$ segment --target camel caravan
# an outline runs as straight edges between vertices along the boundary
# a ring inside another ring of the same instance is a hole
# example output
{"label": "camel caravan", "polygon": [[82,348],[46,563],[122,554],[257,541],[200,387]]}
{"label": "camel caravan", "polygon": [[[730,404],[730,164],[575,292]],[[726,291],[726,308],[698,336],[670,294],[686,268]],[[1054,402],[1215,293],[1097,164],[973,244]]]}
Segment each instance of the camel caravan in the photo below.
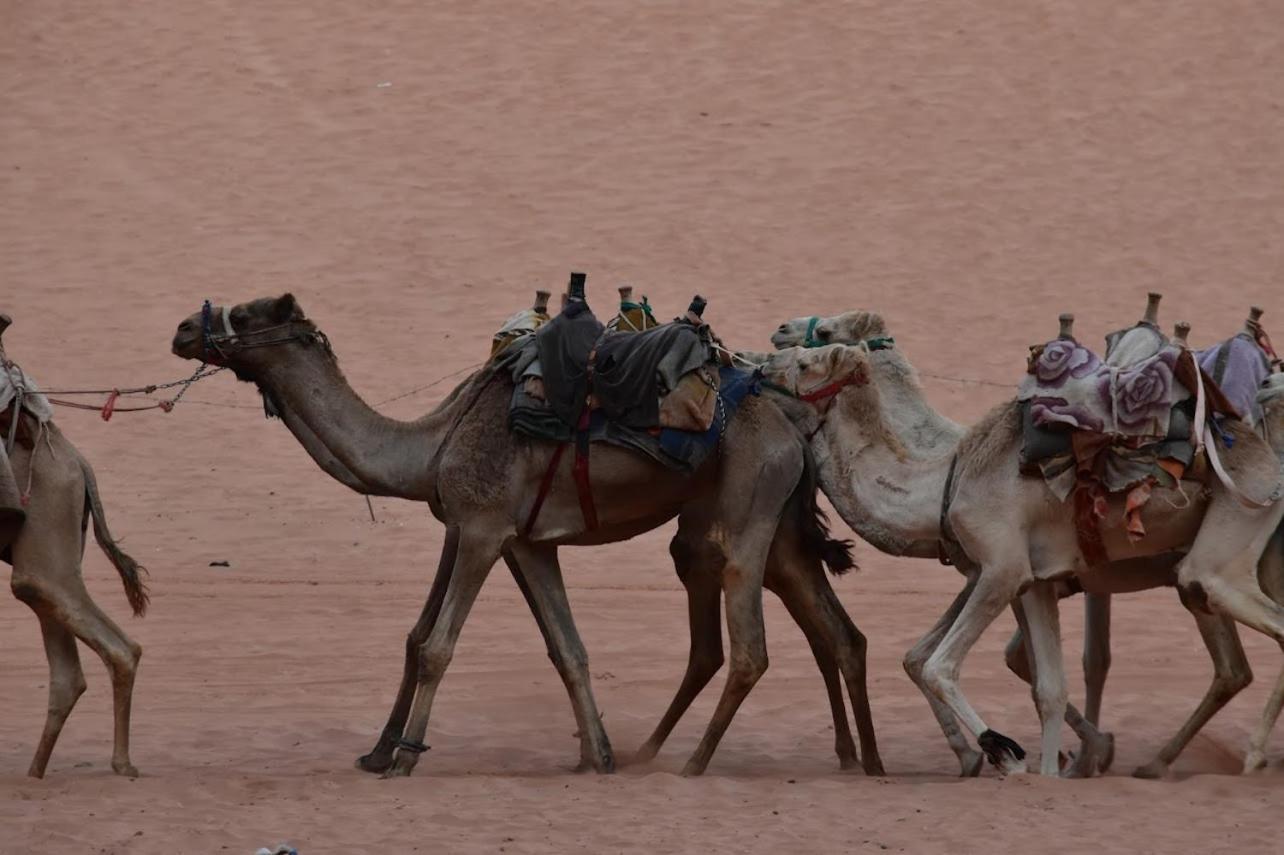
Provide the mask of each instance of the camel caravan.
{"label": "camel caravan", "polygon": [[[611,773],[617,761],[599,712],[559,564],[559,547],[624,541],[677,519],[669,554],[688,599],[690,655],[677,692],[634,760],[652,760],[692,702],[726,663],[729,672],[711,719],[683,774],[703,774],[737,710],[768,667],[762,590],[776,593],[805,636],[824,681],[840,768],[884,775],[867,687],[866,638],[849,618],[829,580],[852,569],[851,542],[834,537],[818,502],[821,491],[855,534],[885,554],[932,559],[962,574],[959,596],[904,657],[904,669],[925,698],[965,776],[978,776],[986,759],[1004,775],[1027,771],[1023,746],[991,728],[959,687],[963,662],[986,628],[1008,608],[1019,625],[1005,652],[1007,665],[1030,686],[1041,728],[1039,772],[1086,778],[1110,769],[1115,737],[1101,725],[1101,705],[1110,657],[1111,594],[1174,587],[1213,659],[1214,680],[1186,723],[1136,775],[1161,777],[1196,733],[1252,679],[1237,626],[1263,632],[1284,646],[1284,372],[1254,307],[1240,332],[1204,351],[1191,350],[1185,323],[1164,334],[1153,293],[1139,322],[1110,335],[1100,357],[1075,337],[1073,316],[1062,315],[1056,337],[1033,347],[1015,392],[972,427],[957,424],[929,406],[914,368],[879,315],[862,311],[788,319],[771,334],[772,352],[729,350],[704,319],[707,303],[697,296],[683,315],[661,324],[647,300],[621,287],[618,313],[604,325],[590,309],[584,274],[573,274],[555,315],[546,290],[495,333],[487,360],[427,415],[406,423],[380,415],[349,386],[327,337],[291,295],[203,309],[178,324],[172,353],[256,384],[269,415],[279,418],[323,471],[358,494],[424,501],[447,529],[436,578],[406,641],[403,676],[385,726],[358,768],[390,777],[409,775],[424,754],[433,701],[471,607],[492,567],[502,559],[529,607],[572,703],[583,769]],[[135,615],[148,605],[140,568],[111,538],[90,467],[53,424],[48,399],[0,347],[5,369],[0,381],[0,555],[13,566],[12,588],[40,619],[50,670],[48,719],[29,773],[41,777],[66,718],[85,687],[75,639],[96,651],[111,672],[115,701],[114,771],[136,776],[128,755],[130,698],[141,651],[88,597],[79,570],[88,524],[120,574]],[[1069,704],[1059,626],[1059,600],[1084,595],[1086,700],[1081,710]],[[1283,668],[1243,760],[1246,772],[1265,766],[1268,737],[1284,703]],[[1061,750],[1062,722],[1079,738],[1078,751]],[[723,650],[723,601],[731,655]]]}

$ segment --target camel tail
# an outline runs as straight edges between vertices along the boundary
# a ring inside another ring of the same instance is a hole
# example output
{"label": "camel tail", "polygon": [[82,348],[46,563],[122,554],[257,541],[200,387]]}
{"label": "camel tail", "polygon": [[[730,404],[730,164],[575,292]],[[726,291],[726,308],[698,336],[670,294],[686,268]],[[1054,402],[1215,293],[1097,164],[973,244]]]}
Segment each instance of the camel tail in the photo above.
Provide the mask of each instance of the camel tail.
{"label": "camel tail", "polygon": [[793,505],[796,516],[796,525],[805,551],[822,562],[832,575],[842,575],[854,569],[859,569],[852,555],[853,541],[835,539],[830,536],[828,518],[818,502],[817,466],[810,447],[804,444],[805,465],[803,474],[795,491]]}
{"label": "camel tail", "polygon": [[142,577],[146,572],[145,568],[122,550],[113,537],[109,529],[97,487],[96,478],[90,465],[82,458],[80,462],[84,476],[87,505],[92,517],[95,539],[121,577],[127,598],[135,616],[143,616],[149,604],[149,594]]}

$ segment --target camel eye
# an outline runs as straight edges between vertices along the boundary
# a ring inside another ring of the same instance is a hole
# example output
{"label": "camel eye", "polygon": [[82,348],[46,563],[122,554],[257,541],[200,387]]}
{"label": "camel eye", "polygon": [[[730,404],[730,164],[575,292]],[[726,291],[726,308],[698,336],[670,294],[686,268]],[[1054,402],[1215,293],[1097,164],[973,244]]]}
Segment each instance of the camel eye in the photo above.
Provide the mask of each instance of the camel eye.
{"label": "camel eye", "polygon": [[823,342],[827,342],[831,339],[831,334],[830,330],[823,328],[817,328],[815,335],[816,339]]}

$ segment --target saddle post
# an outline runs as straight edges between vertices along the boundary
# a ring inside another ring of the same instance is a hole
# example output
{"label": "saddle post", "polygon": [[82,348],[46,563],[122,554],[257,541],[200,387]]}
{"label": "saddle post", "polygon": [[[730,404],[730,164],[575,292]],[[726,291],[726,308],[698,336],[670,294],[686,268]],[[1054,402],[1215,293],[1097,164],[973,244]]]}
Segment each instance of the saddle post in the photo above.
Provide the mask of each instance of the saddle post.
{"label": "saddle post", "polygon": [[1059,316],[1059,323],[1060,327],[1058,339],[1074,341],[1073,328],[1075,317],[1072,313],[1064,313]]}
{"label": "saddle post", "polygon": [[1142,322],[1153,326],[1158,326],[1158,311],[1160,302],[1162,299],[1162,294],[1157,292],[1149,292],[1146,309],[1143,317]]}
{"label": "saddle post", "polygon": [[548,316],[548,306],[551,296],[551,292],[542,289],[535,292],[536,295],[533,310],[536,314],[546,317]]}
{"label": "saddle post", "polygon": [[1177,323],[1174,328],[1173,341],[1179,346],[1184,349],[1188,349],[1188,338],[1191,328],[1190,323],[1183,321]]}

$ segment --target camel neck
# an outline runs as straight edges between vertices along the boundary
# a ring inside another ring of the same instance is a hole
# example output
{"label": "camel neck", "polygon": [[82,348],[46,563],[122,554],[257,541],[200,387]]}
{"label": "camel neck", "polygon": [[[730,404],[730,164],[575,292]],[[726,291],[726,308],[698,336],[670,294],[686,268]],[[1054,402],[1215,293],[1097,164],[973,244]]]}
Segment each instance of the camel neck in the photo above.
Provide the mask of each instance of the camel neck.
{"label": "camel neck", "polygon": [[369,494],[425,500],[430,499],[433,491],[432,464],[450,422],[451,410],[445,403],[427,416],[409,423],[382,416],[359,397],[339,369],[336,360],[323,349],[293,347],[280,351],[282,358],[270,364],[257,379],[279,404],[283,421],[321,468],[337,480],[355,490]]}
{"label": "camel neck", "polygon": [[820,485],[842,517],[861,537],[888,554],[936,558],[939,544],[941,502],[949,465],[965,429],[930,408],[908,362],[898,352],[877,352],[871,357],[872,383],[868,390],[842,396],[833,407],[812,443],[821,467]]}

